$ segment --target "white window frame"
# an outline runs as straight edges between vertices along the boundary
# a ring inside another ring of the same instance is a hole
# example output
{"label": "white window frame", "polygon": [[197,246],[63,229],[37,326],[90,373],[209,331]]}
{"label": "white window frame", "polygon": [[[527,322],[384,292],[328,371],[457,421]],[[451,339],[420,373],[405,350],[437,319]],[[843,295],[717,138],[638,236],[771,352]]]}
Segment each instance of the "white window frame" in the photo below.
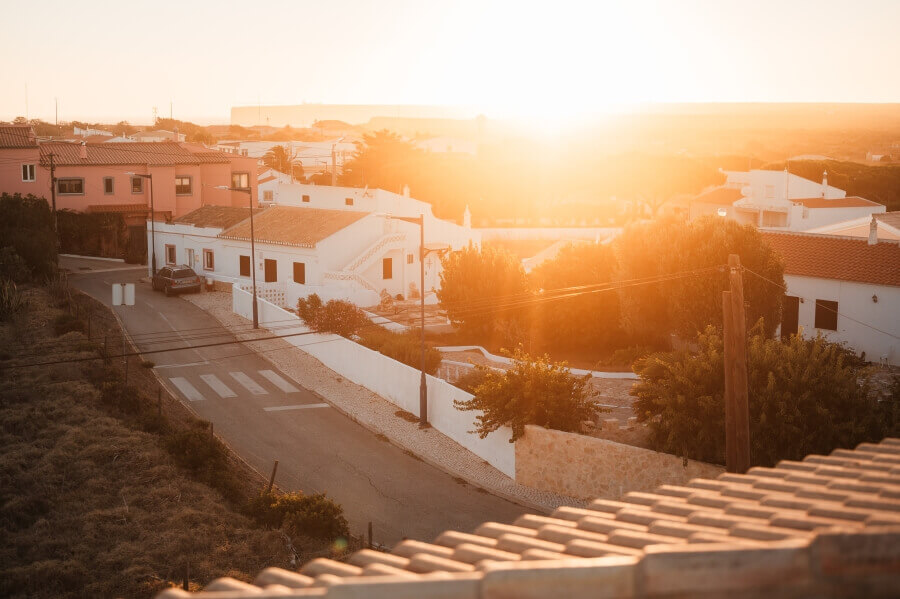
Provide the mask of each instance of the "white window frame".
{"label": "white window frame", "polygon": [[22,182],[36,182],[36,164],[32,163],[22,163]]}
{"label": "white window frame", "polygon": [[164,250],[165,260],[166,265],[177,265],[177,247],[173,244],[165,244]]}

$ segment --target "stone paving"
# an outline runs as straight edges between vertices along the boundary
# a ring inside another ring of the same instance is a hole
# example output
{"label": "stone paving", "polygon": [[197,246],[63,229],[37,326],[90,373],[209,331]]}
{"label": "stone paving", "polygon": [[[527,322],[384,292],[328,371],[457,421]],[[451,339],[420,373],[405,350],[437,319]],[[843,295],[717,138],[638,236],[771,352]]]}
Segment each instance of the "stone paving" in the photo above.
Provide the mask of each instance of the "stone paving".
{"label": "stone paving", "polygon": [[[560,506],[583,506],[585,502],[571,497],[533,489],[519,484],[475,455],[433,428],[419,429],[417,423],[408,421],[397,415],[397,406],[367,389],[345,379],[308,354],[281,339],[255,342],[244,344],[268,360],[307,389],[317,394],[334,407],[365,427],[426,462],[446,472],[488,492],[535,510],[549,512]],[[249,321],[232,312],[232,295],[225,292],[207,292],[182,297],[208,312],[241,340],[272,335],[266,329],[255,331],[249,328]]]}

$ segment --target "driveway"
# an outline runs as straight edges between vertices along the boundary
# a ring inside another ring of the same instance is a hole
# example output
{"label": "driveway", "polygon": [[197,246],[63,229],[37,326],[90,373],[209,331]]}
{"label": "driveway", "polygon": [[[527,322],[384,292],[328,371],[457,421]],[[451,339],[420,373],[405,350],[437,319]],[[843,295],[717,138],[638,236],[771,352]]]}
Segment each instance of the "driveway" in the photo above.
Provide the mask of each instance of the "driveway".
{"label": "driveway", "polygon": [[[522,507],[456,481],[453,477],[401,451],[334,409],[242,344],[196,349],[182,349],[148,356],[168,388],[202,417],[213,423],[217,435],[261,473],[270,472],[274,460],[280,460],[276,482],[282,489],[327,493],[342,505],[354,535],[363,532],[371,520],[376,542],[392,544],[406,537],[429,540],[446,529],[471,530],[484,521],[510,522],[526,510]],[[146,267],[131,269],[120,263],[87,264],[80,258],[77,267],[71,269],[70,284],[109,306],[112,283],[136,282],[136,306],[114,308],[142,351],[235,340],[212,316],[187,301],[153,292],[140,278],[146,276]],[[154,338],[150,333],[167,333],[166,339]]]}

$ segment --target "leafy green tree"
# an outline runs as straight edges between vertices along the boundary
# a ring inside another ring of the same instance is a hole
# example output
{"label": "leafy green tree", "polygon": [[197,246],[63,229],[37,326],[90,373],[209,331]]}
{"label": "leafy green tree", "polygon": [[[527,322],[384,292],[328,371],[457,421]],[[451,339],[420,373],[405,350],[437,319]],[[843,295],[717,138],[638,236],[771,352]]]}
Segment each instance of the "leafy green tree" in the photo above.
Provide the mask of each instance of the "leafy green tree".
{"label": "leafy green tree", "polygon": [[298,314],[308,327],[318,332],[336,334],[348,338],[358,334],[360,330],[371,322],[362,311],[352,303],[342,300],[330,300],[325,304],[317,294],[313,294],[305,298],[299,298],[297,309]]}
{"label": "leafy green tree", "polygon": [[462,251],[451,253],[444,257],[440,288],[437,292],[437,297],[452,323],[465,333],[470,334],[481,340],[504,343],[515,341],[521,334],[524,312],[517,302],[532,298],[522,264],[507,252],[494,248],[479,249],[471,246]]}
{"label": "leafy green tree", "polygon": [[[880,440],[885,434],[877,402],[870,398],[867,386],[859,383],[865,373],[855,366],[857,362],[849,351],[820,337],[806,339],[795,335],[787,343],[764,335],[762,323],[758,323],[751,331],[748,346],[748,379],[751,457],[751,464],[770,466],[782,459],[800,459],[809,453],[828,453],[837,447],[852,447],[860,442]],[[639,421],[648,424],[651,444],[655,449],[705,461],[723,463],[725,443],[724,374],[723,342],[720,333],[711,326],[697,337],[697,353],[685,351],[652,354],[636,362],[635,370],[641,379],[632,389],[634,411]]]}
{"label": "leafy green tree", "polygon": [[583,421],[593,419],[601,410],[588,396],[587,386],[590,375],[576,377],[567,370],[565,362],[554,363],[545,355],[534,359],[518,348],[512,355],[513,368],[500,372],[477,364],[476,369],[483,374],[483,380],[475,386],[472,399],[464,401],[454,400],[454,406],[461,411],[479,410],[483,413],[476,416],[475,429],[481,439],[503,426],[509,426],[512,430],[511,443],[524,435],[524,427],[530,424],[563,431],[577,431]]}
{"label": "leafy green tree", "polygon": [[[615,291],[599,291],[556,300],[536,303],[531,312],[530,322],[533,335],[540,335],[541,340],[531,339],[539,347],[547,347],[555,349],[586,349],[607,346],[622,339],[619,324],[619,299]],[[561,249],[556,257],[539,265],[529,276],[532,288],[546,291],[565,288],[610,283],[614,279],[616,268],[615,254],[610,246],[590,243],[568,245]]]}
{"label": "leafy green tree", "polygon": [[[729,219],[706,217],[689,223],[674,219],[666,219],[629,226],[614,242],[618,266],[618,279],[627,286],[620,292],[623,326],[639,343],[666,346],[670,332],[691,338],[710,324],[722,326],[721,291],[729,289],[727,268],[713,271],[707,269],[726,264],[730,253],[739,255],[743,266],[780,285],[784,285],[782,260],[764,241],[758,230],[749,225],[741,225]],[[771,335],[780,322],[782,293],[773,285],[749,274],[744,274],[743,281],[748,327],[763,317],[767,334]],[[634,281],[649,277],[670,275],[689,271],[700,271],[696,275],[653,284],[635,285]]]}

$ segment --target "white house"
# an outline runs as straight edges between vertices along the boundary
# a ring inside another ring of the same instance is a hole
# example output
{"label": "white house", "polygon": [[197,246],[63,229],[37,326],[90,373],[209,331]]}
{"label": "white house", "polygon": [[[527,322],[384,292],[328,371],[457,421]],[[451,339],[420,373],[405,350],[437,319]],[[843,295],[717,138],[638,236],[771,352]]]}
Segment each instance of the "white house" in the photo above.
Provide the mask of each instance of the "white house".
{"label": "white house", "polygon": [[[316,190],[329,189],[330,193],[304,203],[301,195],[298,206],[277,204],[253,213],[258,294],[282,306],[294,307],[298,298],[315,293],[324,299],[345,299],[363,307],[377,305],[384,293],[405,298],[420,297],[420,224],[395,218],[425,215],[425,258],[424,262],[426,302],[436,302],[433,291],[440,286],[441,254],[480,242],[480,236],[467,228],[434,218],[428,204],[379,190],[350,190],[359,193],[360,205],[347,204],[345,199],[358,197],[341,187],[339,204],[335,188],[305,186]],[[202,276],[250,289],[251,280],[249,209],[214,206],[205,206],[169,223],[156,223],[155,248],[159,266],[187,264]],[[390,195],[403,198],[404,202],[391,201]],[[380,192],[380,201],[367,201]]]}
{"label": "white house", "polygon": [[293,180],[291,176],[266,166],[260,166],[258,169],[258,179],[259,199],[260,205],[270,205],[277,202],[280,188],[281,185],[290,184]]}
{"label": "white house", "polygon": [[811,336],[821,332],[830,340],[844,343],[857,352],[864,352],[866,360],[900,366],[900,243],[879,241],[873,235],[866,239],[804,233],[764,232],[763,236],[767,243],[784,258],[786,293],[784,300],[781,330],[783,336],[802,330],[804,335]]}
{"label": "white house", "polygon": [[804,231],[840,222],[885,212],[885,206],[860,197],[848,197],[845,191],[827,184],[827,171],[823,175],[823,181],[819,183],[782,171],[752,170],[747,172],[739,171],[723,171],[727,177],[726,183],[701,194],[690,202],[690,218],[694,219],[706,215],[717,215],[765,229],[796,231]]}

